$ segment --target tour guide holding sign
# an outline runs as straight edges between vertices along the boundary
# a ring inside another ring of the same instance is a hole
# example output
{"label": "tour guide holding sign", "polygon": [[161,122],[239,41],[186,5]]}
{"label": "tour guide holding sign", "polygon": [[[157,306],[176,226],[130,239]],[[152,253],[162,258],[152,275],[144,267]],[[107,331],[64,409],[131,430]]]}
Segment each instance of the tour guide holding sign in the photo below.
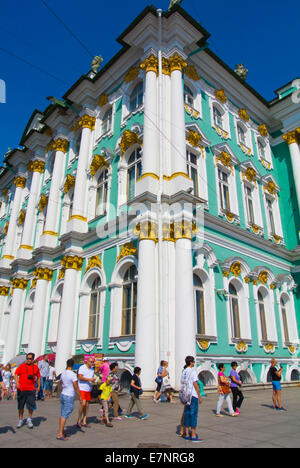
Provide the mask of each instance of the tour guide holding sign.
{"label": "tour guide holding sign", "polygon": [[[18,367],[15,374],[16,387],[18,391],[17,396],[18,402],[19,418],[18,429],[23,426],[23,422],[24,408],[26,404],[28,410],[27,427],[31,429],[33,428],[32,419],[33,412],[35,408],[35,401],[36,391],[39,392],[40,388],[41,381],[40,372],[38,366],[34,365],[34,361],[35,355],[32,353],[28,353],[26,356],[26,362]],[[37,382],[37,390],[36,387],[36,380]]]}

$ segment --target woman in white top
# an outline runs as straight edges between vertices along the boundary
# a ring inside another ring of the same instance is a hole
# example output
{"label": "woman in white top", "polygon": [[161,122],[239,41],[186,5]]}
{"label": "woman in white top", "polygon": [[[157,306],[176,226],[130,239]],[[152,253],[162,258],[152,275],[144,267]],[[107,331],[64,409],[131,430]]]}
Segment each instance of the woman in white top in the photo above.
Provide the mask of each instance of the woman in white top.
{"label": "woman in white top", "polygon": [[10,398],[11,380],[12,374],[11,370],[11,366],[8,364],[5,368],[2,374],[4,384],[6,388],[4,391],[4,396],[8,399]]}
{"label": "woman in white top", "polygon": [[67,420],[73,411],[75,395],[76,393],[82,405],[82,399],[80,393],[76,374],[72,371],[74,364],[74,359],[67,360],[67,366],[66,370],[62,373],[60,378],[62,386],[62,390],[60,399],[61,407],[61,414],[59,424],[59,433],[57,437],[57,440],[65,441],[68,440],[64,431],[64,428]]}

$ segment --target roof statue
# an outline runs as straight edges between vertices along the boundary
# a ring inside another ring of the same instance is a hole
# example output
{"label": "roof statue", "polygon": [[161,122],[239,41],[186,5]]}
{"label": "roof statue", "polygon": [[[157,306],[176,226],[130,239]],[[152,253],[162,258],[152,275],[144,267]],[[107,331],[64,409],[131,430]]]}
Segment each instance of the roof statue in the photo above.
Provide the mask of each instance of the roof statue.
{"label": "roof statue", "polygon": [[168,10],[170,10],[174,5],[179,4],[183,1],[181,0],[171,0],[170,3]]}
{"label": "roof statue", "polygon": [[241,79],[246,80],[248,73],[248,71],[243,64],[237,64],[235,68],[235,72]]}
{"label": "roof statue", "polygon": [[95,56],[92,62],[91,66],[94,73],[97,73],[103,61],[103,60],[102,56],[98,55],[100,56]]}

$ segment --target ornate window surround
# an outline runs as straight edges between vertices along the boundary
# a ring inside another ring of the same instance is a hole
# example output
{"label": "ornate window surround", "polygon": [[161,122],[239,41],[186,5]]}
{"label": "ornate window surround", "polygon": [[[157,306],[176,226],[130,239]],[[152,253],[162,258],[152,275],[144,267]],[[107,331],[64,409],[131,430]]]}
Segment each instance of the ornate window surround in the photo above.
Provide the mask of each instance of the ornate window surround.
{"label": "ornate window surround", "polygon": [[130,97],[135,88],[139,83],[139,82],[143,82],[143,93],[145,97],[145,87],[144,74],[142,70],[139,73],[138,77],[131,82],[128,83],[123,86],[124,91],[122,99],[122,111],[121,124],[121,128],[125,127],[127,120],[132,116],[138,113],[139,113],[143,112],[144,108],[144,103],[138,108],[135,111],[131,112],[130,109]]}
{"label": "ornate window surround", "polygon": [[[211,126],[215,129],[219,136],[225,140],[231,140],[230,118],[229,111],[228,100],[223,103],[218,100],[214,95],[210,94],[209,97],[209,102],[211,117]],[[222,116],[223,120],[223,128],[218,127],[215,123],[214,114],[214,107],[219,110]]]}

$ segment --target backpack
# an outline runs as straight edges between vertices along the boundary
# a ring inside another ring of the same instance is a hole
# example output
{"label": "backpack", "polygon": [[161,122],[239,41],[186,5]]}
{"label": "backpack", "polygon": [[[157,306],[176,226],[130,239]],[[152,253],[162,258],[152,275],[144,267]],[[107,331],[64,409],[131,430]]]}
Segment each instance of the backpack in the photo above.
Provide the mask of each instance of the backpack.
{"label": "backpack", "polygon": [[185,379],[182,376],[181,383],[181,387],[179,393],[179,398],[182,404],[185,405],[191,405],[192,393],[193,392],[189,393],[189,384],[193,369],[192,369],[190,373]]}

